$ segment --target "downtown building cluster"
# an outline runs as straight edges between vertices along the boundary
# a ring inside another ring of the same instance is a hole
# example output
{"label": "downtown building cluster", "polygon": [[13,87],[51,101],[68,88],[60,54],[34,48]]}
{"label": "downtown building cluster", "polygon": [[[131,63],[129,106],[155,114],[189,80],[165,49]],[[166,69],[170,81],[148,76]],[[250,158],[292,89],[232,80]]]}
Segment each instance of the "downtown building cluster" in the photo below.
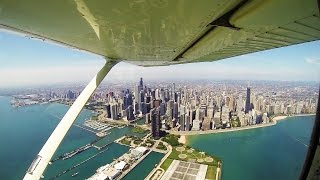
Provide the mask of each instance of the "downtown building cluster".
{"label": "downtown building cluster", "polygon": [[[259,81],[252,84],[251,88],[243,82],[239,81],[203,82],[199,81],[195,82],[189,82],[186,84],[182,82],[177,85],[174,83],[168,85],[168,83],[153,85],[153,88],[145,86],[142,77],[137,85],[136,83],[132,89],[122,89],[127,85],[115,86],[107,86],[114,88],[113,90],[102,88],[98,89],[92,96],[87,105],[92,107],[93,110],[102,108],[105,113],[105,117],[110,119],[117,120],[122,119],[131,121],[144,116],[146,124],[151,125],[154,136],[160,136],[160,129],[169,129],[179,131],[194,131],[245,126],[270,122],[273,116],[278,115],[311,114],[316,112],[317,99],[318,95],[317,90],[318,86],[313,84],[289,82],[286,83],[280,82]],[[60,100],[72,103],[79,94],[82,88],[78,87],[74,92],[68,89],[48,90],[44,90],[44,92],[32,92],[39,95],[39,98],[44,98],[48,100]]]}
{"label": "downtown building cluster", "polygon": [[194,131],[236,127],[243,126],[247,126],[264,123],[269,123],[272,116],[277,115],[286,115],[316,113],[316,98],[304,99],[273,95],[269,93],[253,93],[249,87],[243,92],[238,91],[226,93],[225,91],[215,92],[208,90],[198,90],[184,87],[177,89],[174,83],[166,88],[151,88],[144,86],[142,77],[137,85],[134,86],[133,91],[127,90],[119,92],[116,96],[113,92],[109,92],[106,96],[106,117],[114,120],[123,119],[131,121],[139,117],[145,116],[145,123],[151,125],[154,136],[160,136],[160,129],[183,131]]}

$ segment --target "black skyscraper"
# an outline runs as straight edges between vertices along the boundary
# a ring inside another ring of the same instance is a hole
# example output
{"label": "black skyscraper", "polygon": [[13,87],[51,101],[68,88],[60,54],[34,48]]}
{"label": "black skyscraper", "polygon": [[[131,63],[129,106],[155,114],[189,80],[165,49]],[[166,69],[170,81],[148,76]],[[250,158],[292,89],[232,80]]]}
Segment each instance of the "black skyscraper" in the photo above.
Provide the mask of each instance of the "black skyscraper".
{"label": "black skyscraper", "polygon": [[135,119],[134,114],[133,115],[134,110],[132,105],[129,105],[128,108],[128,112],[127,119],[130,120],[134,120]]}
{"label": "black skyscraper", "polygon": [[152,134],[154,138],[159,138],[160,136],[160,129],[161,125],[160,116],[160,109],[158,108],[156,108],[151,116],[152,116],[151,118]]}
{"label": "black skyscraper", "polygon": [[245,108],[245,113],[248,113],[251,109],[250,97],[251,91],[250,93],[250,89],[248,86],[247,91],[246,101]]}
{"label": "black skyscraper", "polygon": [[108,103],[108,105],[106,105],[106,114],[107,118],[111,118],[111,107]]}
{"label": "black skyscraper", "polygon": [[141,76],[139,85],[143,90],[143,78]]}

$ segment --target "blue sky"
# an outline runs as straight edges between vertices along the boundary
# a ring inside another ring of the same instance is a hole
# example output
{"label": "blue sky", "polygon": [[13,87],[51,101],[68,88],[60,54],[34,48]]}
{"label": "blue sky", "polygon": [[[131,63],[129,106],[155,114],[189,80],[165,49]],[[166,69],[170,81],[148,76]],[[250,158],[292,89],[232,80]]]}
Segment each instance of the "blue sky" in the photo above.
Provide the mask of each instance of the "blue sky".
{"label": "blue sky", "polygon": [[[126,63],[121,63],[114,67],[107,77],[106,81],[136,81],[141,76],[147,80],[164,79],[196,79],[200,78],[213,79],[265,80],[320,81],[320,41],[312,42],[250,54],[208,63],[197,63],[180,65],[161,67],[140,67]],[[81,82],[89,81],[103,65],[105,61],[102,57],[92,54],[37,40],[28,38],[20,35],[0,31],[0,87],[22,86],[29,85],[38,85],[58,83]]]}

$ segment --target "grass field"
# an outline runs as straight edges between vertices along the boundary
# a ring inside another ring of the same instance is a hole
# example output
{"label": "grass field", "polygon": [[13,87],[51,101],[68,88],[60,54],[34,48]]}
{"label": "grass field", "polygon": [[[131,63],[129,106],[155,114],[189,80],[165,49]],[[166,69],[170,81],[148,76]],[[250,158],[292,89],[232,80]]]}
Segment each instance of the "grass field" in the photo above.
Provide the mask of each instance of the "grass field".
{"label": "grass field", "polygon": [[173,159],[167,158],[161,165],[160,167],[164,169],[165,170],[167,170],[169,166],[170,166],[173,161]]}
{"label": "grass field", "polygon": [[220,159],[209,155],[204,152],[201,152],[190,147],[186,146],[175,146],[171,147],[173,148],[171,153],[161,166],[166,171],[173,161],[174,160],[179,160],[184,161],[193,162],[201,164],[205,164],[209,166],[208,167],[206,175],[206,179],[215,179],[217,167],[218,167],[218,162],[222,162],[221,161]]}
{"label": "grass field", "polygon": [[140,127],[134,127],[132,131],[132,132],[136,133],[143,134],[148,131]]}
{"label": "grass field", "polygon": [[215,179],[217,167],[215,166],[208,166],[208,168],[206,174],[206,179]]}
{"label": "grass field", "polygon": [[[184,147],[185,150],[181,151],[177,151],[177,147],[173,147],[172,153],[170,154],[168,158],[173,159],[175,159],[185,161],[194,161],[197,163],[204,164],[212,166],[217,166],[218,164],[219,159],[215,157],[213,157],[203,152],[198,151],[194,149],[187,147],[181,146],[179,147]],[[178,156],[182,154],[185,154],[186,156],[186,158],[182,158]],[[212,162],[208,161],[205,161],[205,159],[210,159],[211,157],[213,161]],[[204,162],[199,162],[200,159],[204,160],[202,161]]]}

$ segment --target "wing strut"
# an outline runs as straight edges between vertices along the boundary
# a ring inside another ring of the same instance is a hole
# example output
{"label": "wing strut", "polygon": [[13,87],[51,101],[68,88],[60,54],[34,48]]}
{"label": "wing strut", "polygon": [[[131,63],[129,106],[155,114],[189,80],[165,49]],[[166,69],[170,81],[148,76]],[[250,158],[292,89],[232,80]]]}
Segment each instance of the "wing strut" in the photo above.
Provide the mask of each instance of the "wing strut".
{"label": "wing strut", "polygon": [[93,93],[108,73],[112,68],[112,67],[118,63],[118,61],[108,60],[104,66],[98,73],[89,83],[81,93],[67,112],[62,119],[42,148],[30,166],[23,180],[31,180],[40,179],[47,166],[55,152],[64,138],[70,128]]}

